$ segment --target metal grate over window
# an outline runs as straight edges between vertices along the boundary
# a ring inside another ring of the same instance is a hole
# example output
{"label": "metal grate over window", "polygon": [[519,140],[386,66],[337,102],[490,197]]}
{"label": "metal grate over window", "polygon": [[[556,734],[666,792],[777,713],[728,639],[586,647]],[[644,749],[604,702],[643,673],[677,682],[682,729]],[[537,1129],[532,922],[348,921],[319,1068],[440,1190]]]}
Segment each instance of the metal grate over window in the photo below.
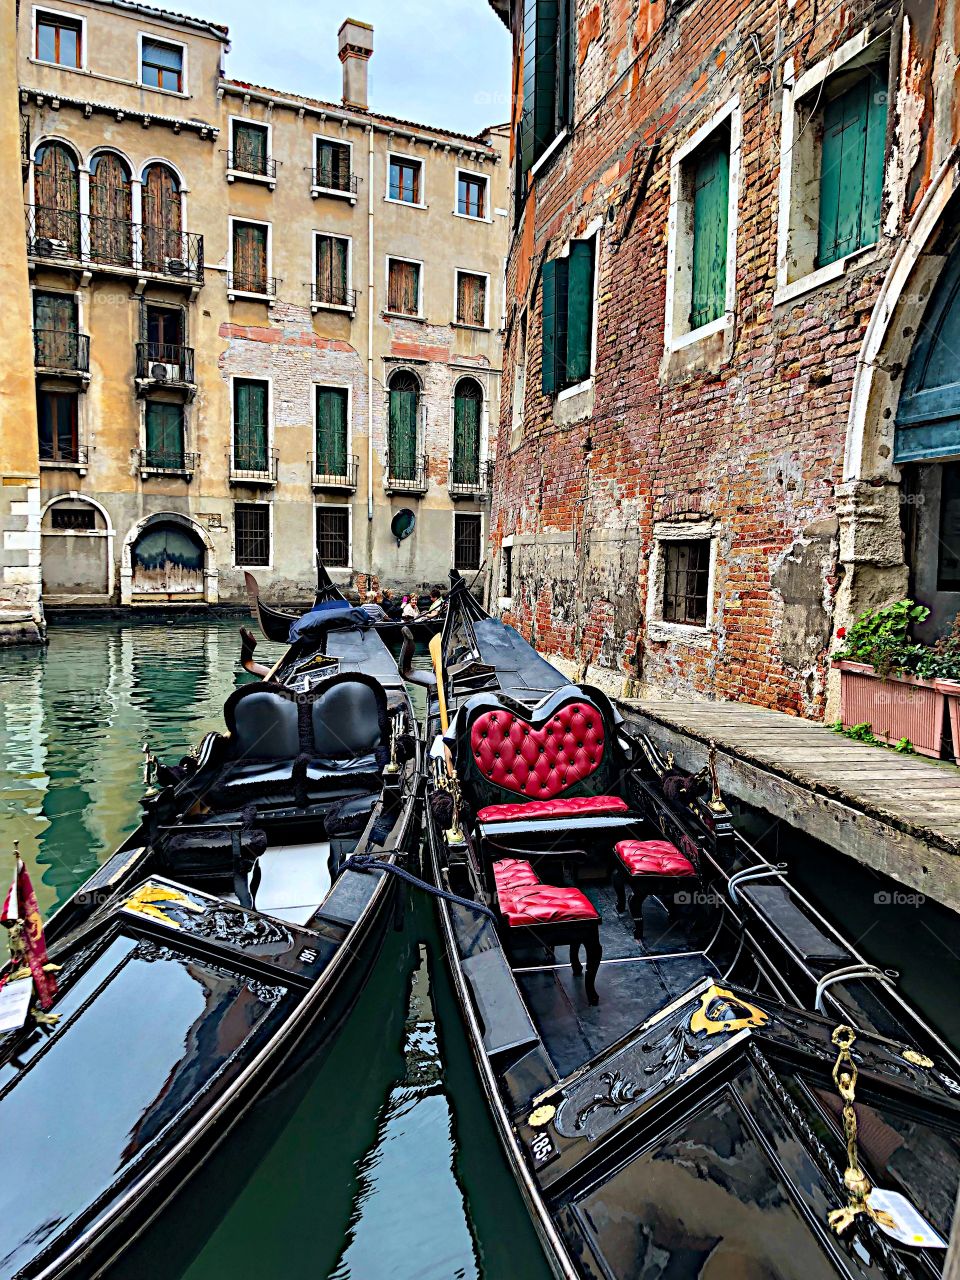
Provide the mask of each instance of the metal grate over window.
{"label": "metal grate over window", "polygon": [[710,539],[700,539],[669,541],[662,543],[664,564],[663,620],[698,626],[706,626],[707,613],[710,552]]}
{"label": "metal grate over window", "polygon": [[346,508],[326,507],[317,507],[317,551],[320,562],[329,567],[349,567],[349,512]]}
{"label": "metal grate over window", "polygon": [[51,510],[51,525],[52,529],[80,531],[94,530],[96,528],[95,513],[94,508],[75,508],[63,507],[58,505]]}
{"label": "metal grate over window", "polygon": [[236,503],[235,508],[235,566],[268,566],[270,562],[270,512],[269,505],[264,503]]}
{"label": "metal grate over window", "polygon": [[479,569],[480,565],[481,547],[481,516],[477,514],[454,514],[454,567],[459,570]]}

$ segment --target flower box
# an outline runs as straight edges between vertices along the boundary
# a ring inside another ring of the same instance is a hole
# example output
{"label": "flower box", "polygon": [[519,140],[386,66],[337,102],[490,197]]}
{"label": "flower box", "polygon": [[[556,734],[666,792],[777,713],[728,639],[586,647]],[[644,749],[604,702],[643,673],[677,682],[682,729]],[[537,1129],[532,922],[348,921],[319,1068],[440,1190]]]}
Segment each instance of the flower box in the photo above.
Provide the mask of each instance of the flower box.
{"label": "flower box", "polygon": [[[870,725],[874,737],[894,746],[906,737],[917,752],[935,758],[940,757],[946,691],[943,686],[948,684],[960,694],[960,683],[925,680],[909,676],[879,676],[871,665],[840,658],[836,663],[841,672],[841,718],[844,729],[865,723]],[[960,706],[951,700],[951,714],[960,719]]]}
{"label": "flower box", "polygon": [[944,696],[949,713],[951,730],[953,755],[956,763],[960,766],[960,681],[938,678],[933,682],[936,690]]}

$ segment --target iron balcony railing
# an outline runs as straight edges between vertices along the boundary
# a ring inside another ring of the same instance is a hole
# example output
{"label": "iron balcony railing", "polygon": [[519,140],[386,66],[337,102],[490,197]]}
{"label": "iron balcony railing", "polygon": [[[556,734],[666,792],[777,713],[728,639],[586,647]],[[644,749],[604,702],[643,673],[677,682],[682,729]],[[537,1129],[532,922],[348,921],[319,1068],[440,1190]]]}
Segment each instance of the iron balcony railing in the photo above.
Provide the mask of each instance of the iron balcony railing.
{"label": "iron balcony railing", "polygon": [[449,459],[448,490],[452,497],[468,497],[478,499],[483,499],[489,496],[492,482],[492,465],[488,462],[479,462],[473,459],[465,459],[454,456]]}
{"label": "iron balcony railing", "polygon": [[171,474],[190,477],[198,467],[200,454],[192,452],[150,449],[140,449],[136,451],[140,471],[147,473]]}
{"label": "iron balcony railing", "polygon": [[359,459],[357,455],[351,455],[340,461],[323,454],[309,454],[308,459],[311,472],[311,484],[314,489],[356,490],[358,481]]}
{"label": "iron balcony railing", "polygon": [[275,298],[277,294],[278,278],[234,271],[227,274],[227,284],[228,298],[237,293],[254,295],[258,297]]}
{"label": "iron balcony railing", "polygon": [[48,468],[65,467],[84,467],[88,466],[90,448],[80,444],[65,448],[61,443],[55,453],[53,443],[41,441],[40,445],[39,458],[40,463]]}
{"label": "iron balcony railing", "polygon": [[338,173],[323,167],[316,167],[311,170],[311,184],[313,189],[319,191],[335,192],[354,196],[357,194],[359,179],[358,175],[351,173]]}
{"label": "iron balcony railing", "polygon": [[227,455],[229,472],[228,477],[230,484],[272,486],[278,482],[278,450],[239,450],[235,450]]}
{"label": "iron balcony railing", "polygon": [[77,265],[107,270],[135,271],[192,286],[202,285],[204,277],[203,236],[197,233],[183,232],[105,216],[81,214],[70,210],[51,207],[26,205],[27,256],[39,261]]}
{"label": "iron balcony railing", "polygon": [[227,171],[276,180],[277,161],[270,156],[262,157],[234,150],[221,152],[226,156]]}
{"label": "iron balcony railing", "polygon": [[35,366],[38,370],[51,370],[66,374],[89,374],[89,336],[78,332],[40,328],[33,328],[34,340]]}
{"label": "iron balcony railing", "polygon": [[354,312],[356,308],[357,291],[353,289],[348,289],[337,284],[315,284],[311,285],[311,306],[315,308],[320,307],[331,307],[344,308]]}
{"label": "iron balcony railing", "polygon": [[175,386],[191,386],[195,384],[194,367],[194,349],[185,345],[145,341],[136,343],[136,379]]}
{"label": "iron balcony railing", "polygon": [[427,456],[423,454],[415,458],[412,463],[409,458],[394,458],[388,451],[387,472],[385,483],[386,490],[393,492],[425,493],[427,489]]}

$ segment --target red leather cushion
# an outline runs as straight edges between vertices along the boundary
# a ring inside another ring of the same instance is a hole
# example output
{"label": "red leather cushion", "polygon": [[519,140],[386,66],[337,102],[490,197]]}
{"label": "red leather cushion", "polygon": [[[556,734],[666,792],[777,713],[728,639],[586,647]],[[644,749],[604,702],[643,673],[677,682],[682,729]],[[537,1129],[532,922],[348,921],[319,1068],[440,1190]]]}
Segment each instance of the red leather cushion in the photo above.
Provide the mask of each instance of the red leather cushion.
{"label": "red leather cushion", "polygon": [[514,888],[518,888],[540,884],[539,878],[528,861],[519,859],[511,859],[507,858],[494,863],[492,867],[498,896]]}
{"label": "red leather cushion", "polygon": [[562,708],[541,725],[535,726],[506,710],[489,711],[477,717],[471,728],[471,751],[483,776],[505,789],[539,799],[551,798],[589,776],[602,762],[604,747],[604,725],[599,710],[585,703],[571,703]]}
{"label": "red leather cushion", "polygon": [[575,922],[599,920],[598,912],[580,890],[573,888],[562,888],[546,885],[537,885],[513,890],[498,896],[501,913],[510,926],[534,925],[566,921]]}
{"label": "red leather cushion", "polygon": [[629,813],[629,807],[625,801],[615,796],[598,796],[594,797],[577,797],[487,806],[478,811],[477,818],[482,823],[493,823],[524,819],[610,815]]}
{"label": "red leather cushion", "polygon": [[625,840],[616,844],[615,851],[618,858],[630,875],[668,876],[679,877],[696,875],[696,869],[684,854],[668,841],[659,839],[645,840]]}

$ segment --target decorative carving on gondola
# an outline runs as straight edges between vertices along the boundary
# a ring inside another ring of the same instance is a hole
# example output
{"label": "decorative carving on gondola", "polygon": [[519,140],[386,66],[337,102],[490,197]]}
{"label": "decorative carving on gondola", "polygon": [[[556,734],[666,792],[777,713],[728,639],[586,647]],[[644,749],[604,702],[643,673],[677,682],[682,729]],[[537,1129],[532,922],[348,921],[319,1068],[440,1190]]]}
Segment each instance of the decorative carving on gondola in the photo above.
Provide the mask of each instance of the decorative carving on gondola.
{"label": "decorative carving on gondola", "polygon": [[841,1236],[861,1214],[876,1222],[882,1227],[895,1228],[896,1223],[888,1213],[871,1205],[869,1198],[873,1186],[859,1163],[857,1118],[854,1105],[858,1071],[850,1052],[856,1040],[856,1032],[848,1025],[840,1025],[833,1031],[831,1039],[838,1052],[832,1075],[843,1104],[842,1116],[847,1149],[847,1166],[843,1178],[848,1197],[848,1204],[828,1214],[828,1221],[832,1231]]}
{"label": "decorative carving on gondola", "polygon": [[603,1073],[600,1079],[604,1091],[596,1093],[591,1101],[577,1112],[574,1127],[579,1130],[583,1128],[586,1122],[595,1112],[607,1108],[617,1112],[632,1103],[639,1100],[650,1090],[651,1086],[643,1087],[623,1077],[619,1071]]}
{"label": "decorative carving on gondola", "polygon": [[722,799],[717,770],[717,748],[715,740],[710,740],[709,744],[707,768],[709,774],[711,791],[709,802],[709,808],[716,813],[726,812],[726,806]]}
{"label": "decorative carving on gondola", "polygon": [[261,981],[251,979],[246,983],[247,987],[257,998],[262,1004],[275,1005],[286,993],[287,989],[283,986],[265,983]]}
{"label": "decorative carving on gondola", "polygon": [[188,926],[191,934],[212,940],[226,942],[245,948],[265,946],[277,947],[293,945],[293,937],[285,927],[272,919],[227,906],[217,906],[190,921]]}
{"label": "decorative carving on gondola", "polygon": [[689,1027],[692,1034],[704,1033],[709,1036],[720,1033],[733,1033],[743,1029],[760,1027],[769,1021],[769,1014],[758,1007],[747,1002],[726,989],[713,984],[702,995],[699,1007],[691,1015]]}
{"label": "decorative carving on gondola", "polygon": [[201,913],[204,908],[189,897],[186,892],[165,884],[147,881],[136,889],[125,901],[123,905],[125,909],[158,921],[169,927],[178,929],[183,927],[184,922],[176,918],[176,912],[192,912]]}
{"label": "decorative carving on gondola", "polygon": [[138,942],[134,958],[150,962],[178,960],[183,954],[176,952],[170,948],[158,943],[151,939],[143,938]]}

